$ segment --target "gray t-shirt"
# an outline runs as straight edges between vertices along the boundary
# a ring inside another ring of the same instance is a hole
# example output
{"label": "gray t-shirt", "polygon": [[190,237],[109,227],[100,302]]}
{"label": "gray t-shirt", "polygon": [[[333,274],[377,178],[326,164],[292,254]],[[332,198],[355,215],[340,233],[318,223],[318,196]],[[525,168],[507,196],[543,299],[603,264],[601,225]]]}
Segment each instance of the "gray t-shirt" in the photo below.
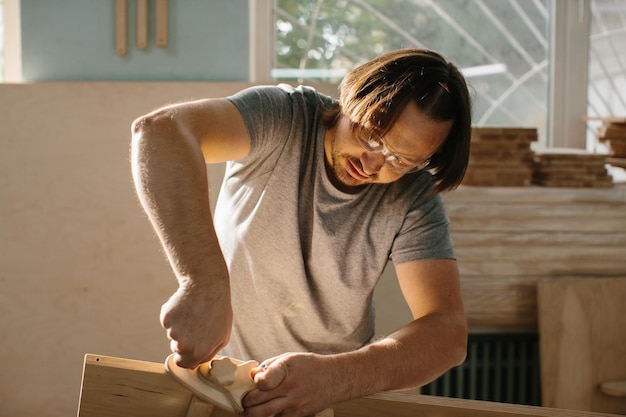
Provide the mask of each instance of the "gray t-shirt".
{"label": "gray t-shirt", "polygon": [[397,264],[416,260],[454,257],[452,243],[448,233],[448,221],[440,195],[430,196],[430,174],[426,172],[405,175],[393,184],[369,184],[356,194],[347,194],[335,188],[326,174],[323,143],[325,128],[318,118],[320,102],[332,100],[309,87],[264,86],[247,89],[229,98],[241,112],[251,138],[251,151],[245,158],[228,163],[214,216],[217,233],[230,274],[234,324],[230,343],[221,353],[235,358],[263,360],[286,352],[308,351],[325,354],[356,350],[372,340],[374,333],[373,290],[390,258]]}

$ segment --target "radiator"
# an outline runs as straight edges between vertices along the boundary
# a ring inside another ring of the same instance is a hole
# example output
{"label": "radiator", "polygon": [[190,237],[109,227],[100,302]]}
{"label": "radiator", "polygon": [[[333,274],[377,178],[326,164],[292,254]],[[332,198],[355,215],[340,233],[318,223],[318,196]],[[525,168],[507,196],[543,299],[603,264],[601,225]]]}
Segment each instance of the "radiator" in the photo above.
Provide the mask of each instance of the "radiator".
{"label": "radiator", "polygon": [[463,364],[451,370],[427,386],[422,387],[421,394],[529,405],[541,405],[540,368],[538,334],[469,334],[467,358]]}

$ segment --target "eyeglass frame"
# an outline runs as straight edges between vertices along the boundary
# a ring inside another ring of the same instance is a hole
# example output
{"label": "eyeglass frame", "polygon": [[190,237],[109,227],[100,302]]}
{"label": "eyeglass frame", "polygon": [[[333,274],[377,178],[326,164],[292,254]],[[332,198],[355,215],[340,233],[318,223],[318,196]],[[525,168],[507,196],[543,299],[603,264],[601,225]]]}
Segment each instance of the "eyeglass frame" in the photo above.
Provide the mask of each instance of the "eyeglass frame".
{"label": "eyeglass frame", "polygon": [[373,132],[368,132],[365,128],[356,129],[366,133],[367,140],[358,132],[354,135],[358,144],[369,153],[380,154],[385,158],[385,165],[393,172],[400,174],[405,174],[417,172],[426,169],[431,161],[432,155],[416,165],[409,166],[409,169],[404,169],[394,166],[394,160],[401,164],[406,165],[401,159],[405,159],[389,149],[382,137],[381,137]]}

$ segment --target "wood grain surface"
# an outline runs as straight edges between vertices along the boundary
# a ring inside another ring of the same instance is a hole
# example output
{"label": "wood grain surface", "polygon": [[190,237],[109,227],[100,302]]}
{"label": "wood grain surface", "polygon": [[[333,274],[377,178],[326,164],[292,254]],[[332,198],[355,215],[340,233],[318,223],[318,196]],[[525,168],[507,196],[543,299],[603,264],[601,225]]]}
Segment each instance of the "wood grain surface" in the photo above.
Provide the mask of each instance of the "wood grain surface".
{"label": "wood grain surface", "polygon": [[[190,394],[179,384],[165,372],[162,364],[96,355],[86,355],[85,359],[79,412],[78,417],[106,417],[114,415],[124,417],[184,417],[192,400]],[[595,417],[609,414],[583,413],[569,410],[565,411],[555,409],[426,396],[405,392],[396,392],[355,399],[332,406],[336,417],[503,417],[543,416],[548,417]],[[203,410],[206,416],[217,417],[236,416],[231,413],[209,407]]]}
{"label": "wood grain surface", "polygon": [[598,279],[577,279],[540,282],[538,289],[543,405],[553,407],[626,414],[626,397],[619,397],[602,393],[601,384],[608,381],[626,380],[626,279],[596,278]]}
{"label": "wood grain surface", "polygon": [[548,279],[614,277],[626,277],[626,187],[618,186],[610,190],[525,187],[516,188],[463,186],[444,196],[450,221],[450,229],[461,274],[461,283],[468,321],[473,328],[496,328],[500,331],[537,331],[537,282]]}

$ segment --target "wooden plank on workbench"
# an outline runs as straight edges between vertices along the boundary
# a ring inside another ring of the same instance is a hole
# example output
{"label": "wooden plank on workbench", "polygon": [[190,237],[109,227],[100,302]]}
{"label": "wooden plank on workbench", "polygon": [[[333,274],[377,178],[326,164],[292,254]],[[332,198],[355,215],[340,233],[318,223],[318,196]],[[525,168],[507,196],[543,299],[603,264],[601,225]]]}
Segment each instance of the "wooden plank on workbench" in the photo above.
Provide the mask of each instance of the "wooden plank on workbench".
{"label": "wooden plank on workbench", "polygon": [[[83,378],[78,417],[148,417],[181,417],[185,416],[192,395],[171,377],[167,373],[161,364],[89,354],[85,358]],[[426,396],[404,393],[388,393],[350,400],[333,406],[336,417],[522,417],[534,416],[555,417],[582,417],[609,416],[604,414],[594,414],[497,403]],[[210,412],[210,417],[231,417],[235,415],[216,408]]]}
{"label": "wooden plank on workbench", "polygon": [[352,400],[333,406],[335,417],[588,417],[611,416],[611,414],[604,414],[553,409],[549,408],[482,401],[460,399],[423,395],[407,394],[400,392],[379,394],[372,396]]}
{"label": "wooden plank on workbench", "polygon": [[[163,364],[104,356],[87,354],[85,358],[81,393],[79,405],[78,417],[107,417],[111,416],[122,417],[182,417],[186,415],[192,398],[191,393],[171,377],[166,371]],[[223,417],[232,415],[200,401],[196,401],[191,408],[193,415],[198,415],[196,410],[204,410],[204,416]]]}

